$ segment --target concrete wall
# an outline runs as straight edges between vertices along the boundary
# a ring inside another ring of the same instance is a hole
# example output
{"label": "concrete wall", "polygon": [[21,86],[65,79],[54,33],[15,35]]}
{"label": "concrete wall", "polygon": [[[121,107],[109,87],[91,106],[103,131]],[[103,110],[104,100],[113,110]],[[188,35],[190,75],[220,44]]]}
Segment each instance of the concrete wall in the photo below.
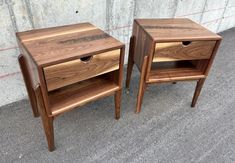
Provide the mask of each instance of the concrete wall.
{"label": "concrete wall", "polygon": [[28,0],[0,0],[0,92],[0,106],[26,97],[26,92],[17,61],[17,57],[19,53],[15,37],[15,32],[38,28],[48,27],[83,22],[87,21],[91,22],[126,44],[128,51],[128,44],[132,29],[132,23],[134,18],[161,18],[184,17],[190,18],[215,32],[219,32],[231,28],[235,26],[235,0],[68,0],[36,0],[32,1]]}

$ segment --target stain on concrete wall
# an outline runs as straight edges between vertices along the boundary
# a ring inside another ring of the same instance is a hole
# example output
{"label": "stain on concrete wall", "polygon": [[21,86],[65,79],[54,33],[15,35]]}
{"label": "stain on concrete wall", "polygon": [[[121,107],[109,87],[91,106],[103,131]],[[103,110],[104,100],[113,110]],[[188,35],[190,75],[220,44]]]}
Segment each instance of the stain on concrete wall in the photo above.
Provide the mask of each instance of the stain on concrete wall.
{"label": "stain on concrete wall", "polygon": [[128,51],[129,40],[132,30],[132,23],[134,18],[160,18],[183,17],[189,18],[199,23],[215,32],[219,32],[231,28],[235,26],[235,0],[147,0],[68,0],[37,0],[33,1],[27,0],[0,0],[0,83],[0,91],[4,93],[0,93],[0,106],[26,97],[25,87],[22,78],[17,61],[17,57],[19,53],[17,46],[15,35],[15,31],[23,31],[33,29],[85,22],[90,22],[104,30],[111,35],[126,44],[126,51]]}

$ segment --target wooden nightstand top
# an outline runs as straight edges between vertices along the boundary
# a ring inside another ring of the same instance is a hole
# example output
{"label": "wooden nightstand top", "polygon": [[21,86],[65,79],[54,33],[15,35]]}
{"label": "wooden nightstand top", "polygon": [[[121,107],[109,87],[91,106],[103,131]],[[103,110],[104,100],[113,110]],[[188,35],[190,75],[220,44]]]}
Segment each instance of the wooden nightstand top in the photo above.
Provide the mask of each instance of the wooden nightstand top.
{"label": "wooden nightstand top", "polygon": [[222,38],[218,35],[210,31],[198,24],[189,19],[185,18],[175,18],[173,19],[136,19],[135,22],[144,29],[153,40],[157,42],[170,41],[176,41],[183,40],[181,41],[188,40],[217,40]]}
{"label": "wooden nightstand top", "polygon": [[93,25],[89,23],[82,23],[80,24],[70,25],[50,28],[40,29],[33,30],[24,32],[18,32],[16,35],[18,39],[26,50],[30,55],[38,66],[46,66],[67,61],[87,56],[91,54],[95,54],[122,47],[124,44],[120,42],[103,31]]}

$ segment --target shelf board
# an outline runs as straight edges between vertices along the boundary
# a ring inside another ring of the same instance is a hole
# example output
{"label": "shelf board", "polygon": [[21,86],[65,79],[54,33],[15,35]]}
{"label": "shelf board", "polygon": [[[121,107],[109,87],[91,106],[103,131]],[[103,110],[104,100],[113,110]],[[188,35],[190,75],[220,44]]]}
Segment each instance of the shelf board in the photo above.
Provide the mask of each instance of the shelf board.
{"label": "shelf board", "polygon": [[105,76],[100,76],[98,77],[97,77],[80,82],[51,92],[49,92],[49,101],[51,105],[52,116],[53,115],[57,115],[64,112],[72,109],[76,107],[81,106],[89,102],[108,95],[112,94],[116,91],[120,89],[119,86]]}
{"label": "shelf board", "polygon": [[185,62],[181,61],[183,62],[175,62],[165,63],[167,62],[161,63],[154,63],[152,66],[147,83],[153,83],[170,82],[174,81],[191,80],[196,80],[207,77],[204,74],[189,62]]}
{"label": "shelf board", "polygon": [[[178,61],[182,61],[182,59],[181,58],[177,59],[179,58],[166,57],[162,57],[154,56],[152,63],[153,62],[165,62]],[[191,60],[197,60],[199,59],[194,59],[190,58],[190,59],[185,58],[184,61]]]}

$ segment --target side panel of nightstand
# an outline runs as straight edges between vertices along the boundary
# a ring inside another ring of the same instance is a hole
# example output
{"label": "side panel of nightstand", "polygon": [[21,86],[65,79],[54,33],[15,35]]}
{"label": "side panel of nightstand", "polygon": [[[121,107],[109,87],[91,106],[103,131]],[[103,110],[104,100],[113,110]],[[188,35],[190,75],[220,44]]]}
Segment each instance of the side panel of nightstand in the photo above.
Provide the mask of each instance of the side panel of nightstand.
{"label": "side panel of nightstand", "polygon": [[[24,66],[27,68],[29,75],[29,81],[25,82],[25,84],[30,83],[29,85],[31,86],[34,91],[38,85],[40,85],[42,89],[43,97],[47,111],[47,114],[50,115],[51,115],[51,111],[49,108],[48,95],[46,90],[47,90],[45,86],[45,82],[44,75],[41,68],[37,66],[33,60],[25,49],[21,44],[19,40],[18,43],[26,65]],[[30,102],[32,105],[32,107],[37,107],[37,104],[34,103],[38,101],[32,101],[32,98],[30,97]],[[33,100],[34,99],[36,99],[35,92],[33,93],[35,94],[28,94],[29,96],[34,96]]]}
{"label": "side panel of nightstand", "polygon": [[20,49],[23,56],[25,60],[27,65],[26,66],[28,69],[30,76],[32,84],[33,88],[34,87],[41,82],[39,82],[38,70],[37,66],[35,64],[32,59],[26,51],[21,45],[20,48]]}
{"label": "side panel of nightstand", "polygon": [[28,70],[27,63],[23,55],[21,53],[18,57],[18,61],[22,74],[25,84],[28,95],[29,100],[31,105],[34,117],[38,117],[39,116],[39,112],[36,100],[35,92],[32,85],[32,82],[29,71]]}
{"label": "side panel of nightstand", "polygon": [[132,34],[134,38],[134,52],[133,50],[134,57],[133,55],[134,63],[136,64],[140,71],[141,71],[143,62],[145,56],[150,56],[152,54],[153,46],[154,42],[148,34],[140,27],[136,21],[134,21],[133,28],[133,34]]}

